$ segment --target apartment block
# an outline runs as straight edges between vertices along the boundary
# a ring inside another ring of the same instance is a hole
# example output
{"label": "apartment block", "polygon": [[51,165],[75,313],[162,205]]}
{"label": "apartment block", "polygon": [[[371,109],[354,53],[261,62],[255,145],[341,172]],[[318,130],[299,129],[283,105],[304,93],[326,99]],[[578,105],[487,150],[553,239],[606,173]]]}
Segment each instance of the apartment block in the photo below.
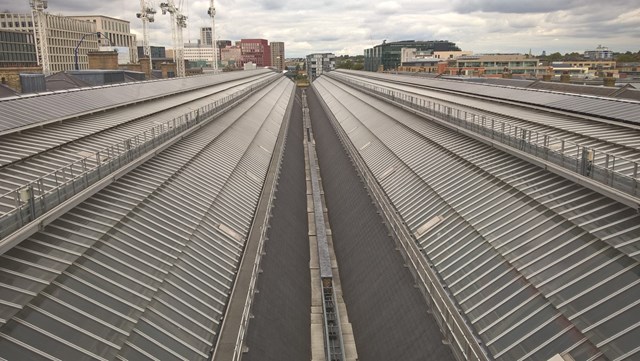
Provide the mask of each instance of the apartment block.
{"label": "apartment block", "polygon": [[285,68],[285,46],[284,42],[270,42],[271,54],[271,65],[279,71],[282,72]]}
{"label": "apartment block", "polygon": [[329,53],[315,53],[306,56],[306,65],[308,77],[311,82],[324,73],[334,70],[336,65],[335,58],[336,58],[335,54]]}

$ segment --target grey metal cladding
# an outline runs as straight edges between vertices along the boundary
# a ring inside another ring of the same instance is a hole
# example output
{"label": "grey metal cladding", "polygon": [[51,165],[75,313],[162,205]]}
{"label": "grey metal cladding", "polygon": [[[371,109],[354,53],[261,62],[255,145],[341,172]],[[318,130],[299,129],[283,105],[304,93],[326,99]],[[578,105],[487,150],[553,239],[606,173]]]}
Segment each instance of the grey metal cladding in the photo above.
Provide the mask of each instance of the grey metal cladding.
{"label": "grey metal cladding", "polygon": [[272,104],[289,103],[292,84],[281,78],[249,98],[222,116],[142,165],[84,202],[42,230],[1,256],[0,279],[0,356],[9,359],[18,357],[76,359],[148,358],[194,360],[207,360],[225,306],[262,184],[254,181],[246,181],[247,168],[259,179],[264,179],[270,160],[259,145],[272,150],[276,140],[267,130],[279,128],[282,118]]}
{"label": "grey metal cladding", "polygon": [[[430,222],[434,225],[418,235],[416,240],[483,342],[497,360],[547,359],[560,351],[567,351],[577,360],[586,360],[601,353],[610,359],[627,359],[637,356],[637,344],[630,340],[640,339],[640,269],[638,247],[640,239],[640,217],[634,210],[515,157],[428,121],[323,76],[314,84],[357,149],[370,142],[360,153],[413,233]],[[431,222],[437,216],[441,221]]]}
{"label": "grey metal cladding", "polygon": [[80,115],[131,104],[184,92],[192,91],[226,81],[254,76],[260,73],[271,73],[265,69],[248,72],[234,72],[213,76],[204,76],[180,78],[106,86],[50,93],[6,100],[0,100],[0,133],[14,128],[23,127],[41,123],[66,119]]}
{"label": "grey metal cladding", "polygon": [[[343,70],[339,70],[336,72],[358,76],[397,81],[416,86],[424,86],[442,90],[447,90],[493,97],[498,99],[515,101],[585,114],[633,123],[640,124],[640,102],[629,100],[624,100],[611,98],[562,93],[533,89],[525,89],[517,87],[507,87],[447,80],[422,78],[408,76],[381,74]],[[587,98],[594,108],[583,109],[583,102]],[[612,104],[616,107],[616,112],[611,112],[606,109]]]}

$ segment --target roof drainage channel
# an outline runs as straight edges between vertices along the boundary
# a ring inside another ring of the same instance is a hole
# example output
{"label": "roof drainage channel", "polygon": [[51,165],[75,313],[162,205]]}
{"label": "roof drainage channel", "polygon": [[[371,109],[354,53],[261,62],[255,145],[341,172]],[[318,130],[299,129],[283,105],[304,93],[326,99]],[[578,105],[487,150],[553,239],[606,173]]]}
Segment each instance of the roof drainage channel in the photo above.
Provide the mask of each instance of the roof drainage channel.
{"label": "roof drainage channel", "polygon": [[311,305],[311,286],[308,274],[309,262],[309,251],[307,218],[306,191],[302,137],[302,114],[298,90],[286,136],[286,141],[281,169],[270,222],[261,263],[261,269],[256,286],[258,291],[251,311],[252,317],[247,332],[246,351],[241,360],[246,361],[307,360],[311,359],[310,323],[309,312]]}
{"label": "roof drainage channel", "polygon": [[320,167],[323,174],[323,185],[328,209],[337,261],[340,268],[343,294],[352,324],[359,357],[364,360],[390,360],[394,359],[413,360],[455,360],[451,350],[443,341],[443,336],[435,319],[429,313],[429,307],[420,293],[410,272],[404,265],[404,261],[375,207],[369,195],[322,107],[319,99],[314,90],[309,92],[309,104],[313,128],[316,138]]}

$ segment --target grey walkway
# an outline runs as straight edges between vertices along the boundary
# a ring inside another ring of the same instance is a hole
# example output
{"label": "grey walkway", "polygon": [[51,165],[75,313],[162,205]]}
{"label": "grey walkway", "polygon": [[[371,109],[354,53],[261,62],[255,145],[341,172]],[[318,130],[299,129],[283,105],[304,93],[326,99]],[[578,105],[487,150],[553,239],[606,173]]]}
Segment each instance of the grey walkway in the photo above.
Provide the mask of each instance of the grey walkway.
{"label": "grey walkway", "polygon": [[309,360],[311,355],[310,336],[310,318],[311,296],[309,273],[309,250],[306,203],[306,190],[304,157],[302,140],[302,113],[298,89],[289,127],[281,172],[279,180],[268,239],[265,243],[265,254],[261,264],[263,272],[259,277],[257,287],[260,293],[256,294],[252,314],[256,317],[250,321],[246,341],[249,350],[243,357],[243,361],[296,360]]}
{"label": "grey walkway", "polygon": [[403,259],[395,249],[394,241],[388,236],[388,232],[342,147],[318,101],[316,94],[310,90],[308,99],[313,127],[317,142],[318,154],[333,237],[337,260],[340,267],[343,292],[353,329],[360,360],[436,360],[441,361],[454,360],[448,346],[442,343],[442,336],[435,321],[428,312],[428,308],[418,289],[414,287],[414,281],[408,269],[403,267]]}

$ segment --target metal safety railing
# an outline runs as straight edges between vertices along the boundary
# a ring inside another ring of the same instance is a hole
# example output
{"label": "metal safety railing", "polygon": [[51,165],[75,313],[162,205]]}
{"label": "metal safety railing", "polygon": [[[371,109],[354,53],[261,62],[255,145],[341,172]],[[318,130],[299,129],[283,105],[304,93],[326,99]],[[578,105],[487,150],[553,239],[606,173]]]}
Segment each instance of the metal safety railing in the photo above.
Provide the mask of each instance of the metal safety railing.
{"label": "metal safety railing", "polygon": [[459,109],[420,96],[416,96],[378,86],[358,80],[331,74],[331,78],[336,79],[393,103],[401,104],[413,110],[430,116],[467,130],[559,166],[574,173],[584,176],[629,195],[640,198],[639,162],[556,137],[520,126],[506,121]]}
{"label": "metal safety railing", "polygon": [[93,185],[145,154],[161,146],[168,140],[202,123],[273,81],[273,79],[266,79],[241,90],[217,100],[210,104],[163,123],[157,125],[141,133],[93,153],[0,196],[0,200],[4,205],[13,203],[13,207],[0,215],[0,239],[7,236]]}
{"label": "metal safety railing", "polygon": [[453,298],[443,285],[435,271],[428,263],[426,258],[422,254],[410,231],[360,154],[348,137],[347,133],[341,126],[323,99],[319,96],[321,105],[325,111],[359,174],[362,178],[401,252],[407,263],[408,268],[413,275],[419,288],[433,311],[433,315],[437,322],[452,350],[458,360],[487,361],[492,359],[462,314]]}

